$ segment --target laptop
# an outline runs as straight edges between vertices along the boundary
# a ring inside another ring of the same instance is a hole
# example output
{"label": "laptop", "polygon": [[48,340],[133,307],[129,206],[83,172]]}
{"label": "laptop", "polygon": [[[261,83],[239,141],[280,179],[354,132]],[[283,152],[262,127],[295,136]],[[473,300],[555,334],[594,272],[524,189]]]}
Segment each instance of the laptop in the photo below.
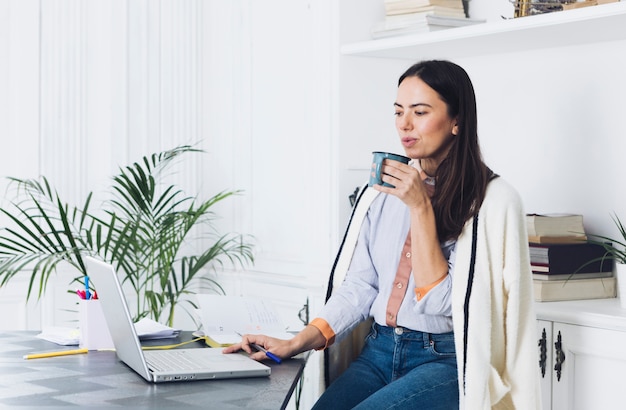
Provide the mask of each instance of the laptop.
{"label": "laptop", "polygon": [[146,380],[152,383],[198,380],[269,376],[271,372],[271,368],[250,358],[243,353],[223,354],[222,349],[210,348],[196,348],[143,351],[137,334],[118,278],[113,266],[90,257],[84,258],[90,279],[96,288],[111,337],[119,359]]}

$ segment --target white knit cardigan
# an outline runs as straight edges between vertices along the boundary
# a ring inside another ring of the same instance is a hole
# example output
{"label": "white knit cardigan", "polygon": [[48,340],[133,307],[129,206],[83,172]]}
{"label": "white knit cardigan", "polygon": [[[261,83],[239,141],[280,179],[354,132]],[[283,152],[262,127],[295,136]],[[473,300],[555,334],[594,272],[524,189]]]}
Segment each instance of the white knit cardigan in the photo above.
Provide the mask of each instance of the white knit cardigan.
{"label": "white knit cardigan", "polygon": [[[452,306],[460,395],[460,409],[478,410],[485,409],[507,409],[530,410],[541,409],[536,328],[525,216],[521,200],[515,190],[501,178],[496,178],[490,182],[476,222],[469,220],[457,240],[452,292]],[[362,221],[372,201],[378,194],[376,190],[364,188],[355,207],[332,273],[329,289],[340,286],[350,263]],[[477,240],[472,241],[475,227]],[[342,352],[333,352],[338,357]]]}

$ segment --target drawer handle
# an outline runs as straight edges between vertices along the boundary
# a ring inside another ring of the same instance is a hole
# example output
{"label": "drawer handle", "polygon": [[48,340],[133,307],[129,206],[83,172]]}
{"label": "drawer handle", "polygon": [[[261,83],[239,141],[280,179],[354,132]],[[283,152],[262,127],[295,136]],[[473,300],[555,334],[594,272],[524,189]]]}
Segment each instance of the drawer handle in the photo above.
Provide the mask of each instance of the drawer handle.
{"label": "drawer handle", "polygon": [[557,336],[557,340],[554,345],[556,350],[555,355],[555,364],[554,369],[557,375],[557,381],[560,381],[562,369],[562,366],[565,360],[565,355],[562,349],[561,336],[560,330]]}
{"label": "drawer handle", "polygon": [[542,378],[545,378],[546,369],[547,355],[547,339],[546,330],[547,329],[543,328],[542,335],[538,341],[538,345],[540,350],[540,355],[539,366],[541,370]]}

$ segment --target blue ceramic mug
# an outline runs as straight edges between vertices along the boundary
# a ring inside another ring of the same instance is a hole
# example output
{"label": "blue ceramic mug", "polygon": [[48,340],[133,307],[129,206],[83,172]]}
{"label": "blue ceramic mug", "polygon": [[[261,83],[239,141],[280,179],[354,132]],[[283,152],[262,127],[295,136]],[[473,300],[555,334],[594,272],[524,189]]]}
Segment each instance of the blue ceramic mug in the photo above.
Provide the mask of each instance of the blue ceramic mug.
{"label": "blue ceramic mug", "polygon": [[386,159],[397,161],[407,164],[412,160],[406,156],[385,152],[376,151],[372,153],[373,155],[373,163],[369,181],[368,185],[371,187],[376,184],[388,187],[396,188],[392,185],[382,181],[382,177],[381,173],[383,161]]}

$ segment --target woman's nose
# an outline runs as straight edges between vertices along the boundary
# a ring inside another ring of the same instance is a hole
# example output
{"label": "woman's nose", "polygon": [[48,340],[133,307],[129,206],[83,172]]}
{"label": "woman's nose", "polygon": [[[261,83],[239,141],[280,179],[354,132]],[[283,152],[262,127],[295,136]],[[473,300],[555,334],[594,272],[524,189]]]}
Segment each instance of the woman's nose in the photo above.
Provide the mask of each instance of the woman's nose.
{"label": "woman's nose", "polygon": [[400,123],[399,125],[402,130],[407,130],[411,129],[412,125],[411,121],[406,117],[402,117],[399,121]]}

